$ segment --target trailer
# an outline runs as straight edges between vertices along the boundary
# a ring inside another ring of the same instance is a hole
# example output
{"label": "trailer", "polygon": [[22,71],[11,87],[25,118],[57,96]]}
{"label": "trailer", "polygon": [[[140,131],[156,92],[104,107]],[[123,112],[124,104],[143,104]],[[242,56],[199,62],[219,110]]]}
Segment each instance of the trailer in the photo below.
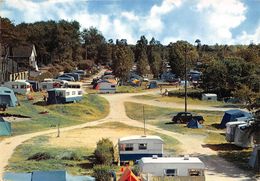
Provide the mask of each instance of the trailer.
{"label": "trailer", "polygon": [[63,84],[61,81],[61,80],[48,79],[44,79],[44,81],[39,83],[39,90],[48,90],[56,88],[61,88]]}
{"label": "trailer", "polygon": [[142,180],[156,179],[165,179],[169,177],[173,180],[178,180],[201,181],[205,181],[205,177],[204,173],[205,167],[204,163],[198,158],[196,157],[183,156],[185,157],[159,157],[153,156],[155,157],[146,158],[142,158],[138,163],[142,177]]}
{"label": "trailer", "polygon": [[99,82],[98,82],[96,86],[95,87],[96,90],[99,90],[99,93],[115,93],[116,91],[116,84],[103,80]]}
{"label": "trailer", "polygon": [[139,160],[144,157],[152,157],[153,155],[157,155],[158,157],[162,157],[163,155],[163,140],[158,136],[131,136],[127,137],[119,138],[118,143],[120,162],[132,161],[136,161]]}
{"label": "trailer", "polygon": [[54,88],[56,89],[51,89],[47,91],[48,93],[47,104],[59,104],[75,102],[81,101],[83,97],[83,91],[80,89],[61,88],[60,88]]}
{"label": "trailer", "polygon": [[26,94],[30,93],[31,87],[30,83],[29,83],[24,80],[17,80],[15,81],[6,82],[4,83],[4,87],[6,87],[11,89],[15,92],[14,93],[22,94]]}

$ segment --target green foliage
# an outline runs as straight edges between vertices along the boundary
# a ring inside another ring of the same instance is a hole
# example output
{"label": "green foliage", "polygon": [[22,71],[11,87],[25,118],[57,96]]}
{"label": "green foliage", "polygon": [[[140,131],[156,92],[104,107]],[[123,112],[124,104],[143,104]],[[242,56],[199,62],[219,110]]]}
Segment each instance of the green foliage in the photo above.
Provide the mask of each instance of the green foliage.
{"label": "green foliage", "polygon": [[95,167],[94,165],[93,171],[94,169],[93,177],[95,177],[97,181],[109,181],[111,180],[111,176],[110,171],[111,173],[111,167],[106,165],[96,165]]}
{"label": "green foliage", "polygon": [[145,49],[141,50],[139,57],[137,59],[137,71],[139,75],[145,75],[149,73],[150,73],[150,67],[148,62],[148,58],[145,50],[143,50]]}
{"label": "green foliage", "polygon": [[176,43],[172,43],[168,46],[170,47],[169,52],[169,60],[172,70],[176,75],[181,77],[184,78],[185,74],[185,58],[186,56],[187,64],[187,70],[190,70],[194,64],[194,61],[198,59],[198,55],[195,48],[192,45],[185,41],[177,41]]}
{"label": "green foliage", "polygon": [[128,47],[123,45],[117,45],[119,46],[115,46],[113,53],[113,59],[112,66],[113,72],[116,76],[120,78],[124,81],[126,81],[130,72],[131,69],[133,65],[133,54],[132,50]]}
{"label": "green foliage", "polygon": [[113,142],[111,141],[107,138],[102,138],[102,140],[98,141],[97,146],[94,152],[94,153],[97,163],[101,164],[110,165],[113,163],[114,159],[114,149]]}

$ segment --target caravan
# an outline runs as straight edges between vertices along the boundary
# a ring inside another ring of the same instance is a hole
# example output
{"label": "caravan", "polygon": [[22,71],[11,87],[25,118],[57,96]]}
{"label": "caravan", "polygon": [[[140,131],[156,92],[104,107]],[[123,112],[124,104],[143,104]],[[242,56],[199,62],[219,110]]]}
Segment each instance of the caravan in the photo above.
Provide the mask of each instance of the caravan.
{"label": "caravan", "polygon": [[61,88],[60,88],[54,88],[56,89],[52,89],[48,90],[48,93],[47,104],[60,104],[73,102],[77,102],[81,100],[82,100],[83,95],[83,91],[80,89]]}
{"label": "caravan", "polygon": [[17,81],[6,82],[5,81],[4,86],[13,90],[15,94],[16,93],[21,94],[26,94],[30,93],[31,88],[30,83],[29,83],[24,80],[15,80]]}
{"label": "caravan", "polygon": [[134,161],[139,160],[143,157],[152,157],[153,155],[157,155],[158,157],[162,157],[163,153],[163,140],[158,136],[131,136],[127,137],[124,137],[119,139],[118,143],[119,151],[120,162],[130,161]]}
{"label": "caravan", "polygon": [[140,169],[142,180],[147,181],[151,179],[151,180],[156,178],[160,180],[164,178],[166,179],[168,177],[173,179],[174,180],[178,180],[205,181],[204,170],[205,170],[205,166],[204,164],[199,158],[195,157],[183,156],[185,157],[163,157],[159,158],[154,156],[154,157],[147,158],[143,158],[139,161],[138,165]]}

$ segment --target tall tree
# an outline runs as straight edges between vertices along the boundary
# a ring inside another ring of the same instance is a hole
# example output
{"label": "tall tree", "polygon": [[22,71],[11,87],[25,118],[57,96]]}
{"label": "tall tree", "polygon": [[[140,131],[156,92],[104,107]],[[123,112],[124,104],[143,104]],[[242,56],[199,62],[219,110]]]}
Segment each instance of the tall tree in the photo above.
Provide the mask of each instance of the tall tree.
{"label": "tall tree", "polygon": [[186,56],[187,64],[187,70],[188,70],[195,64],[195,60],[197,60],[198,55],[196,50],[192,45],[185,41],[178,41],[175,43],[170,43],[169,46],[170,50],[169,51],[169,60],[173,73],[177,74],[176,75],[181,77],[184,78],[185,74],[185,58]]}
{"label": "tall tree", "polygon": [[129,75],[129,74],[134,62],[134,58],[132,50],[127,46],[123,45],[116,45],[114,48],[113,52],[113,56],[112,65],[113,73],[123,81],[123,82],[126,81]]}
{"label": "tall tree", "polygon": [[148,41],[145,36],[141,36],[140,39],[139,41],[138,39],[136,46],[135,55],[137,66],[137,71],[139,75],[144,75],[150,72],[150,67],[148,62],[147,49]]}
{"label": "tall tree", "polygon": [[105,39],[101,32],[96,29],[97,28],[91,27],[88,29],[84,29],[82,33],[82,37],[84,41],[84,47],[86,51],[86,59],[90,59],[94,60],[98,63],[99,63],[98,56],[98,47],[101,45],[106,43],[105,40]]}

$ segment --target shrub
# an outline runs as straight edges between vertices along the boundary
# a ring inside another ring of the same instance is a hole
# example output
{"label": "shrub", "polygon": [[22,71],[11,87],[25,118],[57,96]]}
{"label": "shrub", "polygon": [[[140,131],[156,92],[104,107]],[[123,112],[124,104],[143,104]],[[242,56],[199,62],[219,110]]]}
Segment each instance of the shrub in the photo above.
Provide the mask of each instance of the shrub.
{"label": "shrub", "polygon": [[114,157],[114,150],[112,141],[111,141],[107,138],[102,138],[102,140],[99,140],[97,144],[97,146],[94,152],[94,153],[97,163],[101,164],[110,165],[113,163]]}
{"label": "shrub", "polygon": [[105,165],[96,165],[95,167],[94,165],[93,172],[94,170],[93,177],[95,177],[97,181],[110,181],[111,179],[111,168],[109,166]]}
{"label": "shrub", "polygon": [[[203,92],[203,90],[201,89],[188,89],[187,91],[187,95],[188,97],[200,99]],[[168,96],[170,96],[185,97],[185,90],[182,89],[177,91],[176,90],[172,91],[171,90],[168,94]]]}
{"label": "shrub", "polygon": [[53,158],[49,153],[43,152],[40,152],[36,153],[28,158],[28,160],[34,160],[38,161],[52,159]]}
{"label": "shrub", "polygon": [[79,155],[77,153],[73,152],[65,152],[60,155],[60,156],[62,160],[67,160],[80,161],[81,159]]}

